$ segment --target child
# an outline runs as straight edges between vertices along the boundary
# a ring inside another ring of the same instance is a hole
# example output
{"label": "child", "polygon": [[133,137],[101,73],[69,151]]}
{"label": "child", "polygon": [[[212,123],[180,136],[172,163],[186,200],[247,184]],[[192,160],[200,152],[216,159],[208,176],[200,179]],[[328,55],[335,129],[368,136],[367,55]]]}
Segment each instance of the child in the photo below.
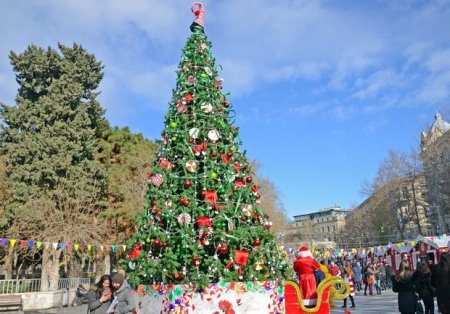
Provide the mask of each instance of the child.
{"label": "child", "polygon": [[[350,308],[355,308],[355,304],[354,300],[355,290],[354,288],[352,276],[353,276],[353,272],[350,267],[344,267],[344,275],[343,277],[344,281],[348,283],[350,287],[350,291],[349,296],[350,299],[352,304]],[[346,308],[347,306],[347,298],[344,299],[344,305],[341,307]]]}

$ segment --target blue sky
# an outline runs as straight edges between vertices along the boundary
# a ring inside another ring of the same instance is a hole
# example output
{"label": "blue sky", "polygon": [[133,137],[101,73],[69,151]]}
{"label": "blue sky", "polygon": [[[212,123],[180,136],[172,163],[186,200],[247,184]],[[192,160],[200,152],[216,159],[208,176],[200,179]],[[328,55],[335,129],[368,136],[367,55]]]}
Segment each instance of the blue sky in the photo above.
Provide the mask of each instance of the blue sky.
{"label": "blue sky", "polygon": [[[262,164],[261,172],[277,186],[289,217],[335,205],[349,208],[364,200],[360,193],[363,181],[372,181],[380,163],[391,149],[407,152],[418,145],[421,131],[433,122],[435,113],[440,112],[448,121],[450,113],[450,1],[383,1],[239,0],[203,1],[206,8],[206,34],[213,44],[213,54],[223,69],[221,76],[237,115],[235,125],[239,127],[247,156]],[[117,0],[56,0],[24,1],[0,0],[0,102],[13,104],[17,86],[8,58],[9,51],[21,52],[30,44],[56,48],[58,42],[68,45],[78,42],[105,64],[105,74],[99,99],[107,111],[106,116],[113,125],[130,127],[133,132],[140,132],[150,139],[158,139],[176,78],[175,74],[193,17],[190,9],[191,1],[173,0],[156,1],[150,0],[121,1]]]}

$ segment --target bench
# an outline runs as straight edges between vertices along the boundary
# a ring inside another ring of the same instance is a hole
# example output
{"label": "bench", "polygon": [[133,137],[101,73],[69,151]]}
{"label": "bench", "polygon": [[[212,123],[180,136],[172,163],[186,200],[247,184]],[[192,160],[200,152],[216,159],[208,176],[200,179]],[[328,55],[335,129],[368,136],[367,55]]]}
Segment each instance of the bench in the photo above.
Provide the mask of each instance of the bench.
{"label": "bench", "polygon": [[0,309],[3,310],[18,310],[22,311],[23,310],[22,297],[20,294],[0,294]]}
{"label": "bench", "polygon": [[[316,306],[309,308],[305,307],[303,303],[301,289],[296,282],[288,280],[285,281],[285,306],[286,314],[304,314],[309,313],[326,314],[330,314],[330,306],[329,302],[330,292],[335,297],[342,300],[348,296],[350,289],[349,285],[340,278],[336,277],[330,277],[321,281],[317,289],[318,300]],[[340,284],[340,289],[336,289],[336,284]]]}

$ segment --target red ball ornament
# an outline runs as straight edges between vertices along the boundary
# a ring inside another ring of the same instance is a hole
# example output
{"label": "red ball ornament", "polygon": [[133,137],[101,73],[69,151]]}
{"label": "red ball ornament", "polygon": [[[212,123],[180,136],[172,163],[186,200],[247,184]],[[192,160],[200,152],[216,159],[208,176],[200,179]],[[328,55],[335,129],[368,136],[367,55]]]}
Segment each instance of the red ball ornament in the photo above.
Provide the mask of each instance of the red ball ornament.
{"label": "red ball ornament", "polygon": [[224,102],[223,105],[223,107],[228,108],[230,107],[228,106],[230,106],[228,102]]}
{"label": "red ball ornament", "polygon": [[178,272],[179,273],[174,274],[174,279],[179,281],[183,279],[183,277],[182,273]]}
{"label": "red ball ornament", "polygon": [[258,193],[255,194],[256,199],[258,199],[262,196]]}
{"label": "red ball ornament", "polygon": [[192,144],[196,141],[192,138],[189,138],[188,141],[188,142]]}
{"label": "red ball ornament", "polygon": [[230,249],[226,246],[218,246],[217,249],[220,254],[226,254],[229,250]]}
{"label": "red ball ornament", "polygon": [[217,156],[217,152],[216,151],[212,151],[210,154],[210,155],[212,158],[216,158]]}
{"label": "red ball ornament", "polygon": [[227,151],[227,156],[228,158],[232,158],[233,156],[233,154],[230,150],[228,153]]}
{"label": "red ball ornament", "polygon": [[246,181],[247,183],[251,183],[252,181],[252,177],[250,176],[248,177],[246,177]]}
{"label": "red ball ornament", "polygon": [[259,238],[258,238],[254,240],[253,245],[254,246],[259,246],[260,244],[261,243]]}
{"label": "red ball ornament", "polygon": [[190,180],[186,180],[184,183],[184,187],[186,188],[190,188],[192,186],[192,182]]}
{"label": "red ball ornament", "polygon": [[160,246],[161,245],[161,241],[158,239],[154,239],[153,241],[153,245],[156,246]]}
{"label": "red ball ornament", "polygon": [[185,198],[183,198],[183,197],[179,199],[179,203],[184,206],[188,206],[189,205],[189,201]]}
{"label": "red ball ornament", "polygon": [[162,245],[162,247],[167,248],[169,246],[168,242],[163,242]]}

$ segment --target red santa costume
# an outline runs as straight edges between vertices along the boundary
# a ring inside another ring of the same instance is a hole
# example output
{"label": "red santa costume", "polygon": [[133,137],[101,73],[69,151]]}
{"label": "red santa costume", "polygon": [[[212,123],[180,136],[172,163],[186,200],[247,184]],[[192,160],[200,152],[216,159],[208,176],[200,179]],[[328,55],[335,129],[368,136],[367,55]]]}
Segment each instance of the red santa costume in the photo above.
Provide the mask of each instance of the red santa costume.
{"label": "red santa costume", "polygon": [[302,246],[297,254],[297,259],[294,263],[293,267],[294,271],[298,274],[299,280],[299,284],[301,288],[303,303],[306,306],[312,306],[316,305],[317,301],[317,295],[316,282],[314,273],[320,266],[313,258],[311,253],[306,246]]}

